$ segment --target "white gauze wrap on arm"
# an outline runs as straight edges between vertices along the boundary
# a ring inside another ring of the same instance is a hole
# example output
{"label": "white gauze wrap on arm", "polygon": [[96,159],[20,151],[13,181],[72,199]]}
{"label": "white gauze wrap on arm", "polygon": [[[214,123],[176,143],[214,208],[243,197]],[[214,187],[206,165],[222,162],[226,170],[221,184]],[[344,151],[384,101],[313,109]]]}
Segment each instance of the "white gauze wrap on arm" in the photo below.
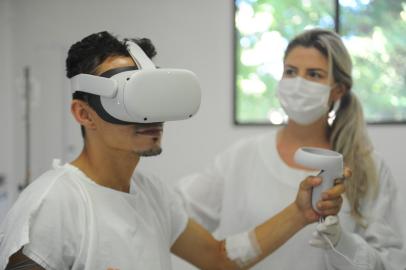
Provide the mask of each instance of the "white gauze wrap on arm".
{"label": "white gauze wrap on arm", "polygon": [[240,267],[244,267],[248,265],[252,262],[256,260],[262,253],[262,251],[260,247],[256,237],[255,230],[250,231],[234,235],[226,238],[225,243],[225,248],[229,259],[234,262]]}

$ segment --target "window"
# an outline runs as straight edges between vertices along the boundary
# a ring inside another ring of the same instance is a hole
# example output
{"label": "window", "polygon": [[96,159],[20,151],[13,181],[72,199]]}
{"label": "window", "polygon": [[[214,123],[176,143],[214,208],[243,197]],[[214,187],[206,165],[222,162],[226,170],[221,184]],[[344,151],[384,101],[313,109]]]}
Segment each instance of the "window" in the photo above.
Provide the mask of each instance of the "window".
{"label": "window", "polygon": [[406,123],[406,1],[392,0],[381,1],[377,0],[283,0],[236,0],[235,5],[235,108],[234,115],[236,124],[282,124],[288,119],[279,104],[275,94],[276,85],[282,74],[283,67],[282,60],[284,51],[290,39],[305,29],[320,27],[338,31],[351,55],[354,66],[353,73],[354,83],[353,90],[362,102],[367,123]]}

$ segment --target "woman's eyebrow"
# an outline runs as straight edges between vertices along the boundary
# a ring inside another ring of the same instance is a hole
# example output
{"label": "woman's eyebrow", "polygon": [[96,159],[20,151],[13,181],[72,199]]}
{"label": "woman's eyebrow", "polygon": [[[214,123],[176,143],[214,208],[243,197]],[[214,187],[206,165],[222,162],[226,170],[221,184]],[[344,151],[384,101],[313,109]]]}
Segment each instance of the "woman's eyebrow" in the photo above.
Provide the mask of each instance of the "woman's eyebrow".
{"label": "woman's eyebrow", "polygon": [[287,68],[297,69],[297,67],[296,67],[288,64],[283,67]]}
{"label": "woman's eyebrow", "polygon": [[317,71],[322,72],[327,74],[328,73],[325,69],[319,68],[307,68],[308,71]]}

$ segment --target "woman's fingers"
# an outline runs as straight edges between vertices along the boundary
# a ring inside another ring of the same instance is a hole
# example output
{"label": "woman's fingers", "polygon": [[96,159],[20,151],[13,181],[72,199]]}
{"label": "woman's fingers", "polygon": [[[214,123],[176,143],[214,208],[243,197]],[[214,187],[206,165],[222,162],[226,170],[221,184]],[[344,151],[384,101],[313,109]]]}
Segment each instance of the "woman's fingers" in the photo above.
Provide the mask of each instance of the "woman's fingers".
{"label": "woman's fingers", "polygon": [[344,170],[344,176],[343,174],[344,178],[348,178],[352,176],[352,171],[349,167],[345,167]]}

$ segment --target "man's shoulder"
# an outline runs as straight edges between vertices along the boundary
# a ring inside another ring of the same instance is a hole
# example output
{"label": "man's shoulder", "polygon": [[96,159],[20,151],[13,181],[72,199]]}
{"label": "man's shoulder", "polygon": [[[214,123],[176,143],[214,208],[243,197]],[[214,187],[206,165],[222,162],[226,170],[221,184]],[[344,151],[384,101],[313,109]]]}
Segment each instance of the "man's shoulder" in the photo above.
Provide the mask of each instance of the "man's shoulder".
{"label": "man's shoulder", "polygon": [[[80,201],[80,196],[81,192],[74,186],[74,176],[66,167],[60,166],[45,172],[24,189],[4,219],[0,227],[0,249],[4,249],[0,254],[0,260],[9,256],[15,252],[16,245],[20,248],[27,245],[39,245],[45,249],[50,247],[49,243],[56,241],[62,237],[70,237],[80,226],[83,215],[83,206]],[[63,227],[63,233],[60,232]]]}
{"label": "man's shoulder", "polygon": [[27,193],[29,193],[29,197],[39,197],[50,196],[54,194],[59,194],[63,197],[63,194],[68,194],[75,188],[72,180],[76,177],[70,171],[63,168],[52,169],[47,171],[40,176],[35,180],[22,192],[21,196],[23,196]]}
{"label": "man's shoulder", "polygon": [[53,212],[59,212],[62,214],[63,207],[67,207],[70,205],[74,207],[75,203],[75,197],[78,192],[75,192],[70,183],[70,177],[68,172],[62,168],[56,168],[45,172],[24,189],[6,216],[1,229],[5,231],[13,231],[17,230],[16,223],[21,227],[27,226],[31,223],[32,218],[38,216],[39,213],[46,212],[50,216],[52,216]]}
{"label": "man's shoulder", "polygon": [[78,197],[80,193],[73,180],[75,176],[63,168],[55,168],[47,171],[40,176],[24,189],[13,206],[10,212],[32,212],[37,210],[45,205],[52,205],[54,208],[59,207],[68,206],[72,207],[79,203]]}

